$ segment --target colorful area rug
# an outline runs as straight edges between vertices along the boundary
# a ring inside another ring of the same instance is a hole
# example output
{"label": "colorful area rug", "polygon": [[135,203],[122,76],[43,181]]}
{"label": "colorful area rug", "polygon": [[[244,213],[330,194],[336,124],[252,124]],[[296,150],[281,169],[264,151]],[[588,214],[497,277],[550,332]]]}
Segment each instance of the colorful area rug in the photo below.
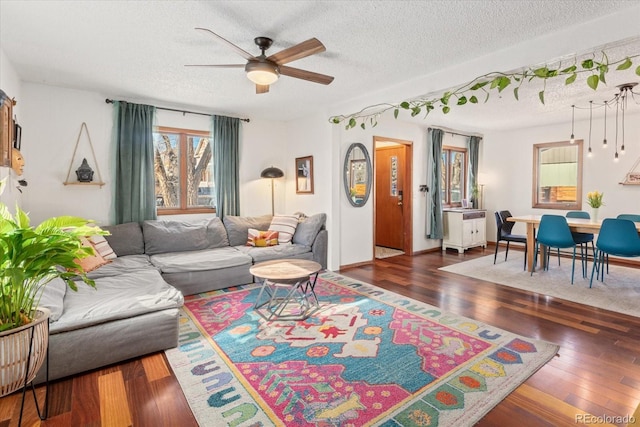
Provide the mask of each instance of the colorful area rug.
{"label": "colorful area rug", "polygon": [[471,426],[557,353],[557,345],[527,338],[487,325],[334,273],[327,272],[320,275],[315,288],[321,307],[305,321],[266,321],[252,309],[260,287],[255,285],[187,297],[181,319],[179,346],[165,352],[200,426]]}

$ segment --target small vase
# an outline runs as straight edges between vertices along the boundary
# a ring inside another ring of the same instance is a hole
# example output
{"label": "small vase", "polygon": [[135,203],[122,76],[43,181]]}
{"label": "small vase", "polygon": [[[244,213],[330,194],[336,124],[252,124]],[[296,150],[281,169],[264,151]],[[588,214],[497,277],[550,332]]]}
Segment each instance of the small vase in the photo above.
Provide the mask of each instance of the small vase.
{"label": "small vase", "polygon": [[591,218],[591,222],[598,222],[598,218],[599,208],[592,208]]}

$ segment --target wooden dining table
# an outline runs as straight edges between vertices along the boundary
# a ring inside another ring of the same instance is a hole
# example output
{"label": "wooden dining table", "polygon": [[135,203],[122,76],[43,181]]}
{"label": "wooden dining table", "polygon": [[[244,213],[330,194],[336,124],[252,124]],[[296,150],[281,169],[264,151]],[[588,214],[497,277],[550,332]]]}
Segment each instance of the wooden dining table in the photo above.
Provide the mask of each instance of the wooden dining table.
{"label": "wooden dining table", "polygon": [[[523,215],[508,217],[506,221],[526,223],[527,251],[527,271],[531,272],[533,268],[533,264],[535,253],[535,229],[539,226],[542,215],[530,215]],[[602,220],[595,220],[580,218],[566,218],[569,227],[572,232],[576,232],[597,234],[601,228]],[[640,222],[635,222],[636,228],[639,234],[640,232]],[[541,259],[541,266],[544,266],[545,260]]]}

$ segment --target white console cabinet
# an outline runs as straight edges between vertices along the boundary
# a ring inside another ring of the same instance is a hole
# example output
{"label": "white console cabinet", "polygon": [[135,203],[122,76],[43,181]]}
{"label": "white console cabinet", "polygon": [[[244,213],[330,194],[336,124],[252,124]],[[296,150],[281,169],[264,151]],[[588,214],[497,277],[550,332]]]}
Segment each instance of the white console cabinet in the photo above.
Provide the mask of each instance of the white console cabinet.
{"label": "white console cabinet", "polygon": [[449,209],[443,211],[444,235],[442,246],[443,252],[448,248],[457,249],[459,253],[463,253],[465,249],[481,246],[485,249],[487,244],[486,237],[486,211],[482,210],[468,209]]}

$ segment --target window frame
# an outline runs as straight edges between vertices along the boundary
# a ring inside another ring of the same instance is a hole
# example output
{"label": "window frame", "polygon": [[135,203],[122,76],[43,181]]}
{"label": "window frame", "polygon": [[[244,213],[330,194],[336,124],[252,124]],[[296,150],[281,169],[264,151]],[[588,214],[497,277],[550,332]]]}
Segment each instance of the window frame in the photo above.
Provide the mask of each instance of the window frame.
{"label": "window frame", "polygon": [[[468,182],[468,151],[466,147],[452,146],[442,146],[442,154],[446,154],[446,182],[442,183],[446,196],[446,200],[442,200],[442,207],[462,207],[462,200],[468,199],[468,194],[467,190]],[[453,152],[459,152],[463,154],[464,170],[463,189],[462,193],[464,196],[460,202],[451,202],[451,177],[452,173],[451,154]]]}
{"label": "window frame", "polygon": [[[180,200],[180,207],[156,207],[158,216],[165,215],[190,214],[207,214],[216,213],[216,208],[200,206],[196,207],[189,207],[187,203],[187,160],[186,153],[188,153],[187,146],[189,136],[205,137],[209,139],[209,144],[212,144],[212,136],[210,132],[191,129],[180,128],[161,126],[154,127],[154,133],[169,133],[179,135],[179,154],[180,192],[179,202]],[[154,157],[154,181],[155,179],[155,155]]]}
{"label": "window frame", "polygon": [[[533,153],[532,208],[564,210],[582,210],[582,195],[583,173],[583,140],[575,140],[575,142],[565,141],[533,144]],[[539,182],[540,174],[539,167],[541,156],[541,150],[562,147],[573,147],[577,149],[576,196],[575,202],[550,202],[546,203],[539,200],[540,191],[539,186]]]}

